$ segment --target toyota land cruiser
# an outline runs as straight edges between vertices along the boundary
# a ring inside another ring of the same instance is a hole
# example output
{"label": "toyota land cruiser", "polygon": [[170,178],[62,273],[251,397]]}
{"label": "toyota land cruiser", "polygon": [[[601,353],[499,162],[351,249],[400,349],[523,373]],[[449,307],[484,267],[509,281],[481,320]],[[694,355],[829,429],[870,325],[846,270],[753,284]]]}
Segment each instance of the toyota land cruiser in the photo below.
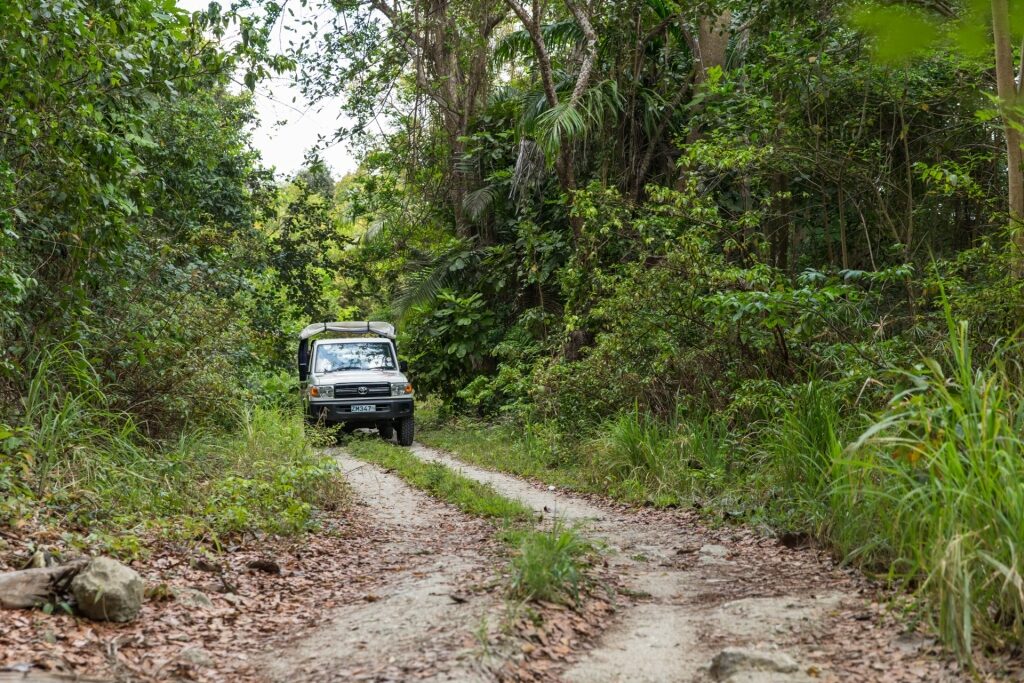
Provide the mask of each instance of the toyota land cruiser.
{"label": "toyota land cruiser", "polygon": [[311,423],[343,424],[347,430],[362,427],[376,428],[383,439],[391,439],[397,433],[399,445],[410,446],[414,438],[414,411],[413,388],[405,374],[407,367],[405,362],[398,360],[393,324],[381,322],[326,322],[310,324],[300,334],[298,354],[298,368],[306,420]]}

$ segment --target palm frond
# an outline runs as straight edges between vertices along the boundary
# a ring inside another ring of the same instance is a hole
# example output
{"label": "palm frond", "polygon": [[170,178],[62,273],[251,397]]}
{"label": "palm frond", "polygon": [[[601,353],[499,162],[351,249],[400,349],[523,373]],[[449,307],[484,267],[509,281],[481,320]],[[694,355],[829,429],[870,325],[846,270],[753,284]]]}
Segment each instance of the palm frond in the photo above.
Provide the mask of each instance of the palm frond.
{"label": "palm frond", "polygon": [[496,43],[491,57],[493,65],[501,65],[511,63],[519,59],[533,55],[533,45],[529,33],[525,30],[517,30],[506,35]]}
{"label": "palm frond", "polygon": [[[508,64],[519,59],[532,59],[534,55],[534,47],[529,33],[525,30],[519,30],[510,33],[503,37],[496,45],[492,54],[492,62],[496,65]],[[565,20],[541,26],[541,33],[548,50],[552,51],[574,46],[585,40],[585,36],[577,23],[572,20]]]}
{"label": "palm frond", "polygon": [[619,90],[617,82],[613,80],[604,80],[586,91],[581,104],[589,120],[594,128],[602,126],[607,122],[613,120],[622,112],[625,105],[625,99]]}
{"label": "palm frond", "polygon": [[468,193],[463,198],[462,204],[464,210],[470,219],[474,221],[479,221],[493,204],[496,197],[496,188],[492,185],[486,185]]}
{"label": "palm frond", "polygon": [[474,258],[478,253],[479,249],[473,249],[468,241],[460,241],[451,247],[421,262],[409,278],[400,292],[390,305],[389,310],[396,322],[401,322],[412,308],[435,299],[451,282],[455,273],[461,270],[466,260]]}
{"label": "palm frond", "polygon": [[561,102],[545,111],[537,118],[538,142],[548,158],[553,159],[557,154],[561,146],[584,136],[587,130],[587,120],[579,107],[572,106],[566,102]]}
{"label": "palm frond", "polygon": [[638,94],[643,106],[642,115],[645,133],[649,136],[653,134],[657,129],[663,116],[663,110],[666,106],[667,102],[657,91],[649,88],[641,88]]}
{"label": "palm frond", "polygon": [[508,107],[516,107],[522,104],[524,96],[523,92],[519,88],[509,85],[498,85],[492,89],[488,97],[487,106],[487,110],[504,109]]}
{"label": "palm frond", "polygon": [[368,245],[373,243],[382,238],[386,231],[384,222],[381,220],[376,220],[368,225],[365,231],[359,236],[358,241],[359,245]]}
{"label": "palm frond", "polygon": [[575,20],[568,19],[563,21],[557,22],[543,26],[541,30],[546,44],[550,50],[561,49],[574,46],[585,41],[585,35],[579,25]]}
{"label": "palm frond", "polygon": [[521,126],[524,132],[529,135],[534,135],[536,131],[537,120],[543,114],[547,107],[547,101],[543,90],[537,89],[523,94],[522,107],[522,115]]}
{"label": "palm frond", "polygon": [[566,99],[553,107],[545,109],[538,114],[533,122],[532,129],[535,137],[550,160],[556,155],[562,144],[570,143],[586,137],[590,131],[601,128],[605,123],[618,117],[621,113],[626,102],[614,80],[605,80],[588,89],[581,100],[576,106],[571,106]]}

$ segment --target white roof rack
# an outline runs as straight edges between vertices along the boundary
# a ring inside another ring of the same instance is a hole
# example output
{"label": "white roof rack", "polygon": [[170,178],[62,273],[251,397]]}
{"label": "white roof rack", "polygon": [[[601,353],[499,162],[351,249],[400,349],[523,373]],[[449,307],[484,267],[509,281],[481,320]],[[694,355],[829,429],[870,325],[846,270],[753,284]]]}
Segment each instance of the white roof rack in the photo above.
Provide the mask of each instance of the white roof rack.
{"label": "white roof rack", "polygon": [[368,334],[395,340],[395,327],[390,323],[378,321],[346,321],[344,322],[330,322],[314,323],[306,327],[299,335],[300,340],[304,340],[317,334],[328,332],[339,332],[353,334]]}

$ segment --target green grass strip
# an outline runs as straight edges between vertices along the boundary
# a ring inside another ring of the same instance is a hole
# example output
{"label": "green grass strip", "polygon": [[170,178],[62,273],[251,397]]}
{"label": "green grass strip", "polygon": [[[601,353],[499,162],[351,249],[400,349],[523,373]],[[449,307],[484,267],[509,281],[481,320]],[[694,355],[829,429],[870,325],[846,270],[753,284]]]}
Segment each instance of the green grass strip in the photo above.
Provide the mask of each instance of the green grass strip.
{"label": "green grass strip", "polygon": [[459,459],[471,464],[490,469],[494,469],[580,491],[599,491],[604,489],[590,485],[575,459],[558,459],[551,444],[507,425],[495,425],[473,420],[459,420],[437,425],[427,424],[419,428],[417,439],[425,445],[457,454]]}
{"label": "green grass strip", "polygon": [[391,470],[409,484],[455,506],[464,513],[478,517],[504,520],[516,523],[527,523],[533,519],[534,512],[521,502],[501,496],[492,487],[462,475],[439,463],[429,463],[422,461],[407,450],[379,440],[366,438],[354,438],[346,444],[346,449],[356,457],[376,464]]}
{"label": "green grass strip", "polygon": [[508,571],[507,593],[510,600],[538,600],[574,604],[578,601],[582,588],[589,583],[587,572],[590,564],[587,558],[596,551],[594,544],[581,537],[576,530],[556,520],[545,530],[533,529],[534,512],[521,502],[501,496],[490,486],[467,477],[442,464],[424,462],[407,450],[379,440],[355,437],[346,444],[346,449],[356,457],[388,469],[410,484],[472,516],[501,520],[504,526],[498,537],[512,550]]}

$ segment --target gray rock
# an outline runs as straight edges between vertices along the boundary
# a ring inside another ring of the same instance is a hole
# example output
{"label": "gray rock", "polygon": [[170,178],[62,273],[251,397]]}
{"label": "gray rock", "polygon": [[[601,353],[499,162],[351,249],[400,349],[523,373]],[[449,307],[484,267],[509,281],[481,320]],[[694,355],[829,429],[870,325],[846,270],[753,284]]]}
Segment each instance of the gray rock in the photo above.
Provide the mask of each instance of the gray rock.
{"label": "gray rock", "polygon": [[144,593],[144,583],[138,573],[121,563],[110,558],[100,557],[92,560],[76,575],[71,584],[71,591],[75,598],[78,611],[90,619],[104,621],[126,622],[134,619],[140,611]]}
{"label": "gray rock", "polygon": [[713,678],[718,681],[735,680],[736,677],[751,673],[794,673],[798,671],[799,667],[796,661],[786,653],[763,650],[759,650],[731,647],[723,650],[714,657],[710,668],[710,672]]}
{"label": "gray rock", "polygon": [[699,551],[699,563],[703,565],[713,565],[728,564],[729,549],[721,545],[713,544],[704,544]]}
{"label": "gray rock", "polygon": [[722,683],[816,683],[815,679],[811,678],[800,673],[758,672],[747,671],[749,672],[739,672],[728,678]]}
{"label": "gray rock", "polygon": [[705,556],[719,558],[726,558],[729,553],[729,549],[724,546],[715,544],[705,544],[699,550],[700,554]]}
{"label": "gray rock", "polygon": [[179,587],[171,587],[170,592],[177,602],[187,607],[206,609],[212,609],[214,605],[208,596],[199,590],[193,588]]}
{"label": "gray rock", "polygon": [[178,659],[197,668],[208,668],[214,666],[214,661],[210,653],[201,647],[191,646],[183,649],[178,655]]}

